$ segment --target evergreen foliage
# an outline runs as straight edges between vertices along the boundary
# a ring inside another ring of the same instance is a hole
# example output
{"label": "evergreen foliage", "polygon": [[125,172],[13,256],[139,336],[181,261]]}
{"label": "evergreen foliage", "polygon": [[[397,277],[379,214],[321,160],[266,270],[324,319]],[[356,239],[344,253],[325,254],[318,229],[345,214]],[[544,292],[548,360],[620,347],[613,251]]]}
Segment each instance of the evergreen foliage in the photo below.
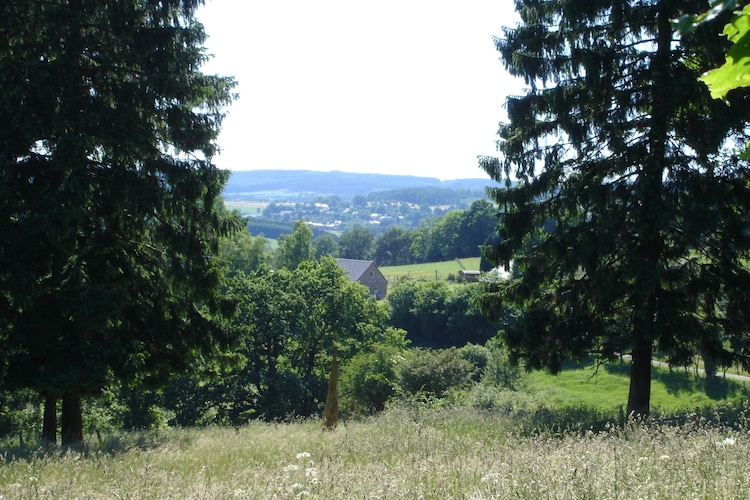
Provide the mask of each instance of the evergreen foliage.
{"label": "evergreen foliage", "polygon": [[214,257],[220,237],[238,228],[239,222],[222,211],[219,196],[228,175],[211,164],[224,107],[233,100],[233,79],[200,73],[200,66],[206,59],[203,27],[193,19],[198,0],[108,2],[81,0],[43,2],[23,0],[0,3],[0,121],[0,280],[0,367],[3,384],[31,388],[46,395],[45,437],[56,440],[56,402],[62,397],[63,443],[82,440],[81,396],[92,395],[119,379],[127,383],[163,383],[171,374],[188,369],[196,355],[208,356],[230,345],[233,339],[217,319],[232,308],[217,292],[222,273]]}
{"label": "evergreen foliage", "polygon": [[503,332],[513,360],[523,359],[527,368],[560,369],[563,358],[579,359],[590,352],[605,360],[627,353],[633,356],[628,413],[645,414],[649,412],[651,360],[654,350],[665,354],[673,364],[682,364],[696,352],[707,353],[720,367],[735,362],[750,366],[747,338],[750,273],[746,266],[750,245],[746,214],[750,206],[747,164],[731,156],[730,147],[746,140],[745,124],[750,113],[746,92],[728,96],[731,108],[713,99],[697,77],[721,63],[728,43],[713,30],[699,27],[694,33],[676,37],[669,22],[684,13],[699,12],[703,3],[694,1],[612,2],[569,0],[520,0],[515,2],[523,23],[496,41],[506,68],[529,86],[524,95],[507,99],[509,122],[500,126],[499,158],[483,158],[480,165],[496,180],[510,187],[491,190],[501,212],[500,243],[485,252],[493,263],[508,266],[513,258],[519,279],[491,285],[483,300],[484,310],[491,314],[508,301],[524,309],[517,323]]}

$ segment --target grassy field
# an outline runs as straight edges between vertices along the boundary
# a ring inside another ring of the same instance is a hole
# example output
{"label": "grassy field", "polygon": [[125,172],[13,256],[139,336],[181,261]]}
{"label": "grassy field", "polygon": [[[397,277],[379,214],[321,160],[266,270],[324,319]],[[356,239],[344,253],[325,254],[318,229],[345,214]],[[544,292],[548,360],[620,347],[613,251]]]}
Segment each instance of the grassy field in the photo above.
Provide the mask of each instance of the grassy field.
{"label": "grassy field", "polygon": [[[534,395],[535,399],[549,405],[564,407],[577,406],[581,405],[609,412],[613,411],[626,404],[629,387],[629,362],[605,364],[596,371],[594,364],[566,364],[561,374],[553,375],[542,371],[529,373],[524,376],[525,390]],[[728,401],[750,398],[750,388],[748,382],[720,377],[708,382],[705,378],[695,376],[691,370],[687,373],[682,369],[669,370],[663,367],[653,367],[651,388],[652,392],[652,407],[667,412],[690,411],[697,407],[703,407],[715,404],[720,401]]]}
{"label": "grassy field", "polygon": [[400,266],[390,266],[380,267],[380,270],[389,281],[396,281],[407,277],[419,279],[429,279],[446,280],[450,274],[457,277],[460,270],[479,270],[480,257],[472,258],[458,259],[450,261]]}
{"label": "grassy field", "polygon": [[70,498],[249,499],[339,498],[356,499],[492,499],[496,498],[549,499],[610,499],[745,498],[750,488],[750,439],[744,414],[733,408],[733,422],[715,423],[697,415],[679,425],[660,423],[633,423],[621,426],[607,424],[595,430],[521,432],[534,416],[449,408],[426,410],[394,408],[379,416],[363,421],[341,423],[333,432],[322,432],[319,420],[282,424],[251,423],[241,428],[214,428],[164,431],[157,434],[134,433],[115,436],[83,451],[8,449],[0,454],[0,499]]}
{"label": "grassy field", "polygon": [[267,202],[245,201],[225,201],[224,204],[227,210],[231,211],[235,210],[239,211],[243,215],[260,215],[269,203]]}

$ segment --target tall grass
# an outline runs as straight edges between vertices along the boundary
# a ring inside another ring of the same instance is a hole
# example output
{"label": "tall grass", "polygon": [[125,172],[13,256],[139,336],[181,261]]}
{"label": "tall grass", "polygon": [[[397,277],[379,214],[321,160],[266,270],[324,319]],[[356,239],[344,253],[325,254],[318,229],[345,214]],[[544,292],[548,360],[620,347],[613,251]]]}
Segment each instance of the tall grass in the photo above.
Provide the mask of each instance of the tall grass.
{"label": "tall grass", "polygon": [[[750,437],[745,408],[730,408],[722,414],[688,416],[683,423],[634,423],[621,426],[607,423],[595,430],[583,422],[571,422],[571,414],[545,416],[554,426],[539,425],[535,432],[526,432],[540,416],[446,408],[426,410],[400,407],[363,421],[345,422],[332,432],[322,432],[319,421],[273,424],[253,422],[239,429],[221,428],[170,430],[160,434],[127,434],[79,452],[5,448],[0,459],[0,498],[225,498],[248,499],[289,498],[462,498],[475,499],[504,498],[744,498],[750,490]],[[576,431],[556,432],[551,428],[577,427]],[[572,418],[587,418],[584,413]]]}

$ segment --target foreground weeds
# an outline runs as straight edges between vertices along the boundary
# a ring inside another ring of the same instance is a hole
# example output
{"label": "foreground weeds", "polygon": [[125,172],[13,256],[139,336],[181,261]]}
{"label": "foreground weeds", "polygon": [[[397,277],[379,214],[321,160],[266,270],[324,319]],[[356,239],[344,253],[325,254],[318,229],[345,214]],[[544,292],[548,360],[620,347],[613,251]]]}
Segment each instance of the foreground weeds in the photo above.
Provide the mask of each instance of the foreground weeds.
{"label": "foreground weeds", "polygon": [[590,426],[563,424],[533,426],[534,415],[522,416],[463,409],[420,410],[397,408],[369,420],[341,423],[335,432],[322,432],[320,422],[310,421],[287,424],[251,423],[244,427],[171,430],[155,435],[122,435],[80,451],[40,450],[5,447],[0,458],[0,499],[35,498],[198,498],[223,499],[316,498],[460,498],[465,499],[516,498],[589,498],[593,499],[668,498],[744,498],[750,490],[750,430],[736,412],[730,423],[723,414],[689,416],[681,419],[618,425],[615,420]]}

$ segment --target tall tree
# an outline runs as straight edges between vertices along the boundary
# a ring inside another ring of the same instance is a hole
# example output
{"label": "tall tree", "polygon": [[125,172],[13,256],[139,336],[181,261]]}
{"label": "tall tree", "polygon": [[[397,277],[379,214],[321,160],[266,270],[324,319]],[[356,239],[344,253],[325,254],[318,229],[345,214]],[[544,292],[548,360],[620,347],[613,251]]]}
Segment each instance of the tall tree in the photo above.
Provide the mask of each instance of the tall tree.
{"label": "tall tree", "polygon": [[329,233],[325,233],[313,240],[313,247],[316,259],[319,260],[324,256],[337,257],[339,252],[338,244],[333,236]]}
{"label": "tall tree", "polygon": [[293,232],[287,235],[283,235],[279,240],[279,246],[277,251],[276,260],[277,267],[281,268],[283,267],[291,270],[295,269],[303,262],[314,260],[315,256],[312,241],[313,232],[309,225],[303,220],[299,220],[294,223]]}
{"label": "tall tree", "polygon": [[86,0],[18,1],[0,3],[0,120],[4,122],[0,135],[0,293],[4,318],[0,335],[0,366],[4,367],[3,383],[34,388],[46,396],[47,405],[44,435],[56,440],[55,406],[61,396],[63,444],[82,440],[81,396],[93,394],[117,379],[130,383],[159,382],[176,372],[188,369],[193,355],[209,355],[232,341],[218,319],[231,308],[217,293],[221,272],[214,257],[220,237],[240,227],[239,220],[225,214],[217,200],[227,176],[210,162],[225,107],[233,100],[233,79],[200,73],[200,66],[206,59],[204,29],[193,17],[200,0],[136,0],[128,2]]}
{"label": "tall tree", "polygon": [[722,366],[736,361],[750,367],[749,351],[726,346],[746,346],[750,276],[746,264],[750,247],[746,216],[750,207],[747,163],[729,157],[727,149],[745,139],[745,122],[750,111],[746,93],[731,97],[731,108],[710,99],[707,89],[696,78],[722,61],[726,43],[714,30],[699,29],[681,38],[673,33],[670,20],[705,9],[704,2],[668,0],[641,1],[516,0],[523,23],[496,42],[506,68],[529,86],[524,95],[507,99],[508,123],[500,124],[499,158],[483,158],[480,165],[498,182],[518,181],[517,186],[491,190],[501,212],[500,243],[487,253],[493,261],[507,266],[512,258],[521,277],[506,284],[494,283],[483,298],[484,311],[491,313],[506,299],[524,308],[516,324],[505,330],[504,338],[514,360],[524,359],[528,369],[545,367],[557,372],[564,357],[580,358],[591,353],[605,360],[626,353],[632,354],[628,413],[647,414],[650,408],[651,357],[656,350],[668,356],[671,363],[683,363],[697,352],[706,352]]}
{"label": "tall tree", "polygon": [[266,250],[267,242],[263,236],[259,236],[253,237],[247,230],[241,231],[222,241],[219,248],[221,257],[228,263],[228,276],[230,277],[240,271],[247,273],[251,273],[263,267],[268,259]]}
{"label": "tall tree", "polygon": [[339,240],[339,253],[340,257],[350,259],[366,260],[370,258],[374,240],[373,233],[364,227],[358,226],[343,233]]}
{"label": "tall tree", "polygon": [[379,236],[375,242],[374,261],[380,266],[392,266],[409,264],[413,262],[414,258],[411,252],[411,247],[413,240],[413,232],[397,227],[391,227]]}

